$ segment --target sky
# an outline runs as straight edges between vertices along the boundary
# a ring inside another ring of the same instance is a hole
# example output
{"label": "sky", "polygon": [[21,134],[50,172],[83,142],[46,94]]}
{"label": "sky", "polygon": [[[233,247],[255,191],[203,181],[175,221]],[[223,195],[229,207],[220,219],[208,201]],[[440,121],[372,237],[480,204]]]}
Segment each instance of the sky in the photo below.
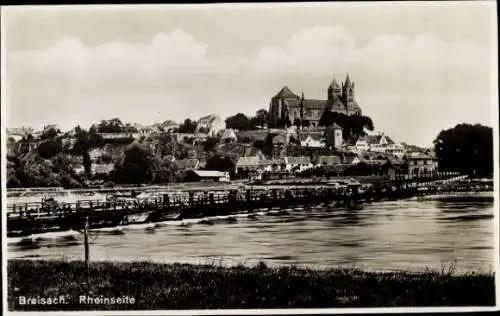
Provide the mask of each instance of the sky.
{"label": "sky", "polygon": [[464,2],[426,2],[386,3],[382,2],[250,5],[154,5],[28,7],[22,6],[2,8],[2,105],[5,109],[7,127],[31,126],[37,129],[49,124],[58,124],[64,130],[78,125],[87,128],[94,122],[117,117],[126,122],[149,124],[170,119],[181,121],[213,113],[225,118],[239,112],[252,115],[261,108],[268,109],[271,98],[285,85],[297,94],[304,92],[306,98],[326,99],[327,88],[334,77],[340,82],[349,74],[356,87],[356,98],[364,114],[372,118],[377,132],[383,132],[397,141],[429,147],[439,132],[460,123],[479,123],[491,126],[497,122],[492,116],[494,106],[499,106],[496,95],[497,81],[496,6],[494,1]]}

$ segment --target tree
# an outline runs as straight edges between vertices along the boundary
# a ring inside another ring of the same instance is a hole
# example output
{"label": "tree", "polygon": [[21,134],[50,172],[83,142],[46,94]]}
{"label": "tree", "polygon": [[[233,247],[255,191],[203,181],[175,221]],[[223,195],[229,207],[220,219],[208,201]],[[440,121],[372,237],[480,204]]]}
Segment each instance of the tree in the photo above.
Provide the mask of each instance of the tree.
{"label": "tree", "polygon": [[250,119],[245,115],[243,113],[239,113],[237,114],[229,117],[225,120],[226,124],[226,128],[231,129],[239,130],[241,131],[246,130],[250,130],[252,127],[252,123]]}
{"label": "tree", "polygon": [[59,154],[55,156],[52,160],[52,171],[56,173],[65,172],[69,174],[73,173],[73,171],[71,165],[71,160],[70,156],[60,153]]}
{"label": "tree", "polygon": [[173,181],[175,174],[175,172],[174,167],[172,163],[172,158],[174,157],[169,156],[171,157],[166,157],[157,164],[158,168],[154,171],[152,183],[167,183]]}
{"label": "tree", "polygon": [[83,164],[85,172],[85,174],[88,176],[86,177],[90,177],[91,173],[91,161],[89,153],[86,150],[83,154]]}
{"label": "tree", "polygon": [[197,123],[188,118],[178,127],[177,133],[193,133],[196,131],[197,127]]}
{"label": "tree", "polygon": [[60,131],[54,128],[49,128],[49,129],[43,132],[40,137],[42,139],[53,139],[57,136]]}
{"label": "tree", "polygon": [[319,125],[324,127],[328,127],[334,124],[334,112],[330,111],[329,109],[325,109],[318,123]]}
{"label": "tree", "polygon": [[221,157],[220,155],[216,154],[207,160],[205,167],[206,170],[211,170],[222,171],[233,172],[234,168],[235,167],[233,162],[227,157]]}
{"label": "tree", "polygon": [[123,161],[115,165],[117,182],[119,183],[136,184],[149,183],[153,178],[153,172],[155,169],[155,158],[149,150],[142,145],[133,143],[126,148]]}
{"label": "tree", "polygon": [[264,109],[261,109],[257,111],[255,116],[251,119],[252,123],[252,127],[255,128],[258,126],[262,127],[268,123],[269,117],[269,113],[268,111]]}
{"label": "tree", "polygon": [[286,128],[291,126],[292,124],[289,118],[282,118],[277,120],[276,125],[277,128]]}
{"label": "tree", "polygon": [[485,126],[478,124],[474,125],[468,124],[459,124],[452,128],[441,131],[433,142],[439,168],[442,171],[449,171],[462,172],[470,175],[487,176],[493,174],[493,131],[491,127]]}
{"label": "tree", "polygon": [[60,153],[62,148],[61,147],[59,143],[53,140],[48,140],[41,143],[38,148],[38,152],[39,156],[45,159],[48,159],[53,157]]}
{"label": "tree", "polygon": [[374,130],[374,126],[373,122],[370,117],[365,116],[357,115],[353,115],[349,117],[350,121],[350,133],[351,139],[356,140],[360,137],[366,135],[365,129],[372,131]]}
{"label": "tree", "polygon": [[117,118],[112,118],[114,119],[106,120],[102,120],[98,126],[97,127],[97,131],[100,133],[120,133],[124,131],[124,125],[121,121],[121,120]]}
{"label": "tree", "polygon": [[329,109],[325,109],[319,121],[319,125],[325,127],[331,126],[335,123],[340,126],[343,130],[343,140],[349,140],[356,141],[360,137],[366,135],[365,129],[372,131],[374,130],[374,126],[373,122],[371,118],[367,116],[363,116],[355,114],[350,116],[346,115],[342,113],[332,111]]}
{"label": "tree", "polygon": [[218,138],[214,137],[208,137],[205,141],[203,145],[204,152],[205,151],[210,151],[214,149],[215,147],[219,142]]}
{"label": "tree", "polygon": [[129,133],[136,133],[138,132],[137,128],[133,126],[129,123],[128,123],[123,127],[123,131]]}
{"label": "tree", "polygon": [[72,150],[73,154],[78,155],[82,155],[90,149],[93,148],[102,146],[104,144],[104,140],[102,136],[98,134],[95,128],[93,129],[91,128],[88,132],[83,129],[78,125],[75,129],[75,136],[76,140],[73,146]]}

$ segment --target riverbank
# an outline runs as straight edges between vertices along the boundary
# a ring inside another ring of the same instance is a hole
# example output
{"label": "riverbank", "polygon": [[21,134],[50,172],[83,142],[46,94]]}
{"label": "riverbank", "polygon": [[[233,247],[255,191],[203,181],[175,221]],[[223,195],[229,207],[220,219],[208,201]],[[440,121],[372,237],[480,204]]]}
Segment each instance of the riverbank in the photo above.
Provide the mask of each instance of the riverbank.
{"label": "riverbank", "polygon": [[[406,272],[386,273],[365,272],[360,270],[338,268],[319,270],[293,267],[269,268],[262,263],[255,267],[226,267],[214,265],[160,264],[148,262],[91,262],[88,277],[82,261],[8,260],[8,310],[23,311],[54,310],[152,310],[181,309],[217,309],[304,308],[372,307],[475,306],[495,306],[494,274],[454,274],[453,267],[437,272],[415,273]],[[58,297],[65,294],[64,304],[20,305],[20,296],[40,298]],[[78,300],[80,296],[108,298],[120,298],[129,304],[86,304]]]}

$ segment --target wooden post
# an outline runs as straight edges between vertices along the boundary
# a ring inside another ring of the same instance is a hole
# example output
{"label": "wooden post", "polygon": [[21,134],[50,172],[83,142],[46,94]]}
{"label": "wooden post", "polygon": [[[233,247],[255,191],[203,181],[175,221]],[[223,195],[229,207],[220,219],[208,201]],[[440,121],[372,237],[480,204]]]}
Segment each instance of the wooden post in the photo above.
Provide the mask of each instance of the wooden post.
{"label": "wooden post", "polygon": [[189,194],[189,205],[192,206],[193,206],[194,202],[194,192],[190,191]]}
{"label": "wooden post", "polygon": [[251,192],[248,188],[246,191],[246,202],[249,203],[251,202]]}
{"label": "wooden post", "polygon": [[88,215],[85,220],[84,231],[84,240],[85,260],[85,264],[87,275],[87,284],[89,291],[90,289],[90,280],[89,261],[89,245],[88,234],[89,224],[89,220]]}
{"label": "wooden post", "polygon": [[165,208],[169,207],[170,202],[169,197],[169,195],[167,194],[163,194],[163,208]]}

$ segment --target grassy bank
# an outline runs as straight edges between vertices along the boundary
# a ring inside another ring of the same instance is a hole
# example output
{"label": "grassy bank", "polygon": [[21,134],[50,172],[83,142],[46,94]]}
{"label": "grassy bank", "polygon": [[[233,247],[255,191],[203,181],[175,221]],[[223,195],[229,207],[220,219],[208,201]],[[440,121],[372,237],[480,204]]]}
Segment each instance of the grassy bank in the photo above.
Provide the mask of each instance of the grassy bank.
{"label": "grassy bank", "polygon": [[[214,265],[157,264],[147,262],[127,263],[115,263],[97,262],[90,265],[90,286],[87,285],[86,269],[83,262],[8,260],[8,310],[61,310],[180,309],[289,308],[370,307],[461,306],[491,306],[495,304],[494,276],[471,273],[467,275],[453,275],[445,273],[370,273],[352,269],[315,270],[291,267],[279,268],[269,268],[262,264],[251,268],[241,266],[230,268]],[[111,297],[129,296],[135,299],[135,304],[108,304],[100,305],[79,303],[80,295]],[[19,297],[54,297],[66,294],[65,305],[19,305]]]}

